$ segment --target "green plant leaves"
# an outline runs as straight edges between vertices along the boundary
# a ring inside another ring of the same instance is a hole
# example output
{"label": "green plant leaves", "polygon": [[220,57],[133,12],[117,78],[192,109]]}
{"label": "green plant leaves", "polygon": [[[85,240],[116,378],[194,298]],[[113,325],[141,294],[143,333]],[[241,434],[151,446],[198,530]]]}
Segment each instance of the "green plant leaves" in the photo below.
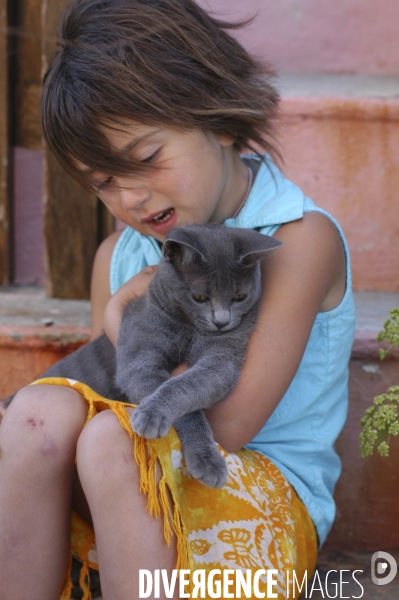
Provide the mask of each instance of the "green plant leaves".
{"label": "green plant leaves", "polygon": [[[386,393],[380,395],[374,398],[373,405],[366,410],[364,415],[360,422],[363,429],[359,437],[360,445],[360,452],[363,457],[371,455],[376,447],[381,456],[389,456],[389,444],[392,436],[399,436],[399,417],[398,413],[399,395],[399,385],[388,388]],[[394,347],[399,346],[399,307],[390,311],[390,317],[385,323],[382,331],[378,334],[377,339],[378,342],[386,341],[390,346],[387,350],[379,349],[380,358],[384,359],[390,350]]]}

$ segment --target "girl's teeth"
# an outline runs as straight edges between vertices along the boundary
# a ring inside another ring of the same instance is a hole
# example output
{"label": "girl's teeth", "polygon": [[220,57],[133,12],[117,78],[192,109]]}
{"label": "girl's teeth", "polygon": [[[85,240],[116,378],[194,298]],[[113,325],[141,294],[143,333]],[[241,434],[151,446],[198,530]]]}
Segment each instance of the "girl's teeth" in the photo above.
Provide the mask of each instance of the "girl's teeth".
{"label": "girl's teeth", "polygon": [[167,220],[171,215],[174,209],[170,210],[170,211],[162,213],[154,218],[153,220],[156,222],[163,222]]}

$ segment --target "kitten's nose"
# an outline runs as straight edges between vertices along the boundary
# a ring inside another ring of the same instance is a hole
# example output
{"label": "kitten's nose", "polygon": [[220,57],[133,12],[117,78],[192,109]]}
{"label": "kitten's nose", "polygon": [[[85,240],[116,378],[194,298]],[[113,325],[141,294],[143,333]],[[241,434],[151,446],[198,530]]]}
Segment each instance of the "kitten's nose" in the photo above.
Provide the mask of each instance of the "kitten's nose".
{"label": "kitten's nose", "polygon": [[217,311],[214,312],[213,319],[212,319],[215,326],[219,329],[221,329],[230,323],[230,315],[229,311],[221,310]]}

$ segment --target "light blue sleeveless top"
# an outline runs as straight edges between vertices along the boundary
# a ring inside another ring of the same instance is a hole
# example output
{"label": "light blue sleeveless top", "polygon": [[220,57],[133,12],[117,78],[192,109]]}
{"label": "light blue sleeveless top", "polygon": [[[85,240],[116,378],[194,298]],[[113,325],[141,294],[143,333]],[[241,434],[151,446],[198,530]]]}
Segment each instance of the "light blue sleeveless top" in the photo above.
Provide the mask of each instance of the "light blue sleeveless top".
{"label": "light blue sleeveless top", "polygon": [[[269,458],[281,471],[292,485],[307,508],[317,530],[320,546],[324,541],[334,520],[335,506],[332,495],[341,470],[341,462],[334,449],[334,444],[344,424],[347,414],[348,392],[348,365],[354,334],[355,312],[351,289],[351,275],[348,248],[340,226],[329,214],[317,207],[267,159],[267,166],[262,163],[245,204],[237,216],[224,221],[226,226],[251,228],[272,236],[282,224],[302,218],[305,212],[317,211],[327,216],[336,226],[342,238],[346,256],[346,293],[340,305],[334,309],[317,315],[303,358],[291,385],[271,416],[258,434],[246,447],[260,452]],[[161,257],[161,251],[155,239],[141,234],[130,228],[125,228],[116,245],[111,259],[110,280],[111,293],[115,292],[126,281],[147,265],[157,264]]]}

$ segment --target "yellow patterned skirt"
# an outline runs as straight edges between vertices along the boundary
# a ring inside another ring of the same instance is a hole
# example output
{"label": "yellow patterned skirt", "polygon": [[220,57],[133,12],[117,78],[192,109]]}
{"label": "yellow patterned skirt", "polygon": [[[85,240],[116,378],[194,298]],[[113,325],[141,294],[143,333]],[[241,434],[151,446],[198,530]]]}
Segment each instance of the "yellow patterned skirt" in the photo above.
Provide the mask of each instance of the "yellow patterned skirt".
{"label": "yellow patterned skirt", "polygon": [[[282,473],[263,454],[245,449],[229,454],[219,447],[228,464],[228,481],[222,489],[207,488],[187,474],[179,438],[173,428],[165,438],[147,441],[133,432],[125,406],[132,405],[105,399],[84,384],[69,379],[48,378],[35,381],[34,384],[46,384],[70,387],[79,392],[88,404],[87,422],[101,410],[112,410],[132,439],[132,453],[140,468],[141,490],[148,498],[147,509],[156,518],[163,518],[165,540],[169,545],[176,536],[177,552],[176,569],[203,570],[207,576],[211,570],[257,571],[263,568],[266,572],[259,580],[259,591],[267,597],[267,571],[275,568],[277,582],[272,589],[280,600],[286,599],[287,573],[295,571],[298,582],[302,582],[306,570],[309,580],[315,567],[317,555],[317,538],[314,526],[305,507]],[[71,554],[83,563],[79,582],[84,592],[83,600],[91,599],[88,581],[88,567],[98,569],[94,530],[74,512],[71,521]],[[69,572],[61,600],[69,600],[72,588]],[[155,467],[157,458],[161,466],[162,476],[158,486],[155,485]],[[168,488],[174,506],[171,512],[167,495]],[[192,579],[185,592],[194,589]],[[243,592],[241,598],[249,597]],[[236,588],[231,586],[229,592]]]}

